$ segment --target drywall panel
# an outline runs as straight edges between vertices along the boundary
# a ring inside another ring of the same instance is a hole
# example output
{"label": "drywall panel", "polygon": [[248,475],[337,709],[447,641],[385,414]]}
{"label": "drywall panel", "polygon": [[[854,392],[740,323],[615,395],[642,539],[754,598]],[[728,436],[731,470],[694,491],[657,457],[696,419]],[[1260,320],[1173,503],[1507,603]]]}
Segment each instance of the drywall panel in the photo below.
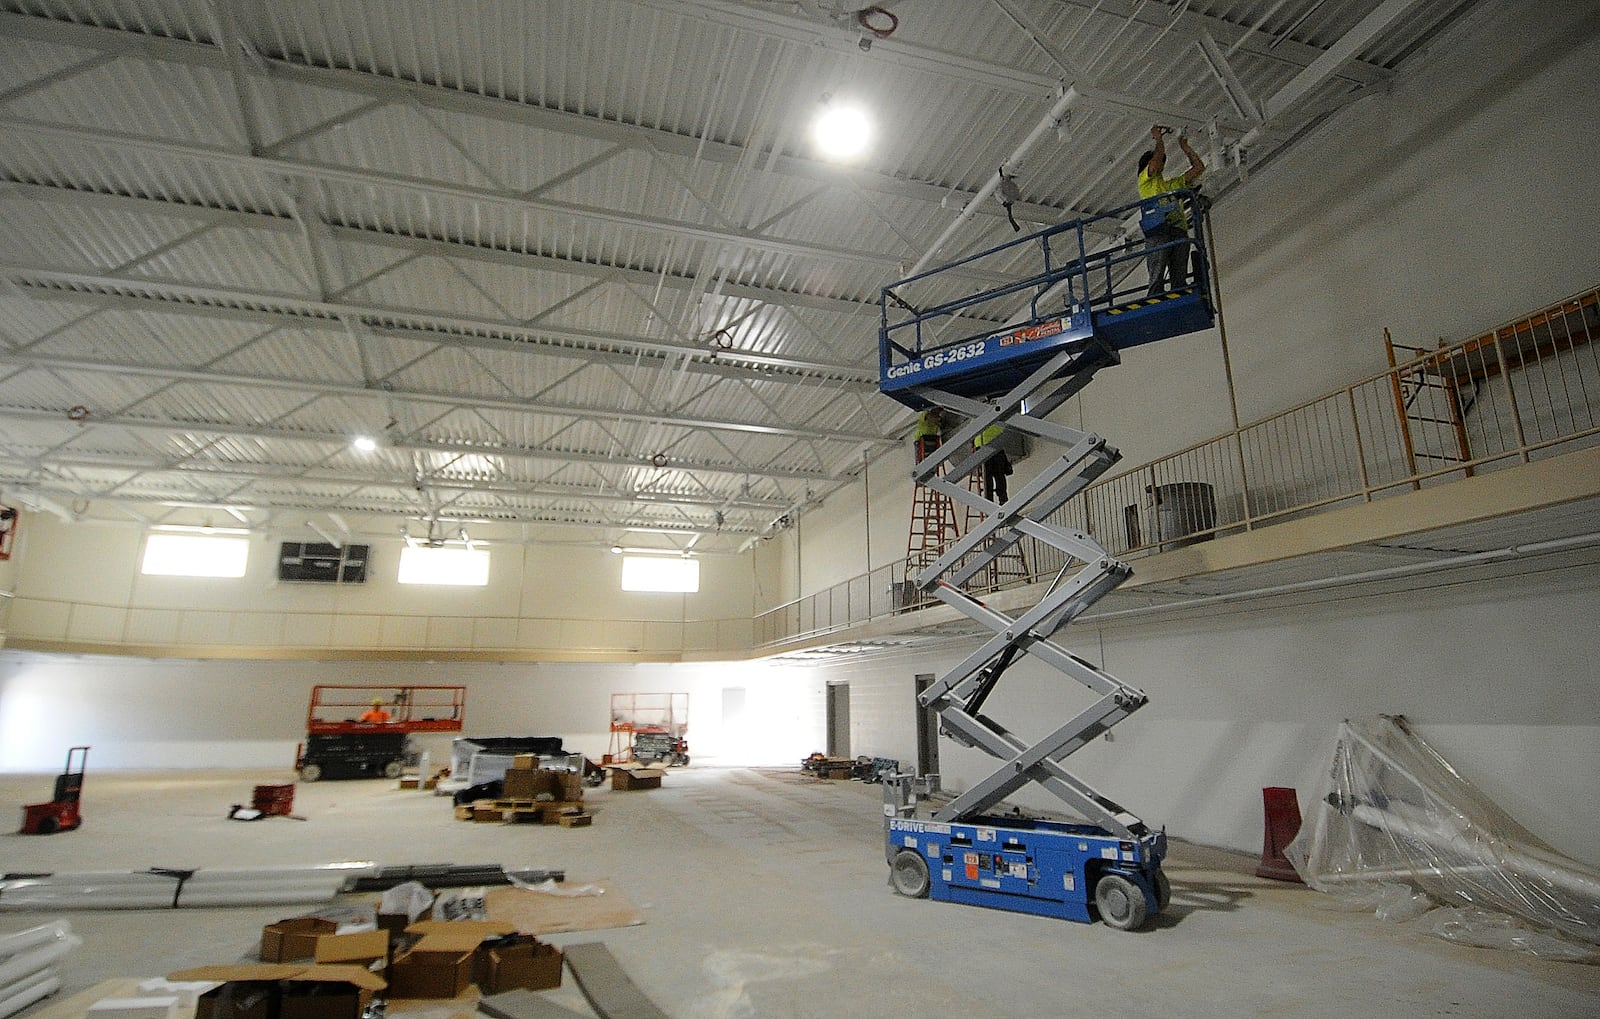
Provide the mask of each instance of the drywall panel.
{"label": "drywall panel", "polygon": [[68,601],[119,605],[128,604],[142,551],[142,531],[137,528],[86,524],[68,526],[52,516],[32,512],[25,518],[26,530],[20,530],[11,562],[14,570],[13,589],[19,599],[48,596]]}
{"label": "drywall panel", "polygon": [[[169,645],[177,643],[182,613],[164,609],[130,608],[128,612],[128,621],[126,642],[138,645],[158,644]],[[25,631],[14,631],[19,634]]]}
{"label": "drywall panel", "polygon": [[472,647],[481,648],[512,648],[518,646],[518,622],[515,618],[496,617],[471,620],[472,626],[468,636]]}
{"label": "drywall panel", "polygon": [[97,642],[115,642],[122,639],[127,615],[126,610],[120,607],[87,605],[73,607],[67,631],[63,636],[67,639]]}
{"label": "drywall panel", "polygon": [[58,601],[42,602],[18,597],[11,600],[8,622],[8,633],[16,635],[25,634],[46,640],[60,639],[69,632],[73,608],[69,603]]}
{"label": "drywall panel", "polygon": [[[341,615],[332,617],[330,641],[334,648],[356,648],[380,646],[381,634],[381,621],[377,616],[363,615]],[[295,642],[315,645],[316,641],[311,635],[315,633],[315,629],[300,630],[298,625],[291,630],[295,635]],[[311,616],[313,622],[319,617]]]}

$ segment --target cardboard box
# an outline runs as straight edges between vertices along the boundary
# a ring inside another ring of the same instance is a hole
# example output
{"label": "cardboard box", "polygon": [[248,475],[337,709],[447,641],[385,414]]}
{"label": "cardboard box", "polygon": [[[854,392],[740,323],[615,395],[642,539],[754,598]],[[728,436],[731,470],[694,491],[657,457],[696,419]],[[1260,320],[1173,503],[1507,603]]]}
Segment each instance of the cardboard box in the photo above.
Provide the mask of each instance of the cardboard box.
{"label": "cardboard box", "polygon": [[472,984],[475,955],[483,940],[480,935],[468,932],[458,933],[441,932],[425,935],[409,949],[396,956],[389,970],[389,997],[408,999],[445,999],[457,997]]}
{"label": "cardboard box", "polygon": [[512,770],[519,770],[538,769],[540,765],[540,759],[538,754],[528,753],[514,755],[511,767]]}
{"label": "cardboard box", "polygon": [[557,816],[557,822],[560,826],[570,828],[592,826],[593,815],[583,812],[576,813],[563,813]]}
{"label": "cardboard box", "polygon": [[281,920],[264,927],[259,955],[261,961],[269,963],[279,963],[297,959],[310,959],[314,954],[318,938],[335,933],[338,926],[335,921],[320,917],[302,917]]}
{"label": "cardboard box", "polygon": [[436,934],[474,936],[480,944],[483,941],[515,934],[517,929],[514,923],[500,920],[442,920],[429,919],[416,921],[405,928],[406,933],[424,937]]}
{"label": "cardboard box", "polygon": [[380,929],[357,933],[324,935],[317,940],[314,957],[317,964],[350,964],[372,969],[374,963],[388,964],[391,936],[388,930]]}
{"label": "cardboard box", "polygon": [[557,772],[534,769],[513,769],[506,772],[502,785],[502,796],[506,799],[533,800],[542,795],[547,795],[553,798],[560,796],[560,776]]}
{"label": "cardboard box", "polygon": [[279,983],[274,980],[258,980],[236,979],[223,981],[220,986],[200,996],[196,1002],[195,1019],[275,1019]]}
{"label": "cardboard box", "polygon": [[205,981],[192,981],[186,982],[170,981],[163,978],[149,978],[138,983],[138,990],[142,996],[173,996],[178,998],[180,1008],[193,1008],[201,994],[213,989],[213,982]]}
{"label": "cardboard box", "polygon": [[413,920],[407,913],[386,913],[379,911],[376,916],[376,922],[379,930],[386,932],[390,935],[392,945],[394,938],[404,934]]}
{"label": "cardboard box", "polygon": [[614,767],[611,772],[613,790],[638,790],[659,788],[664,771],[660,769],[648,768],[622,768]]}
{"label": "cardboard box", "polygon": [[169,981],[215,981],[220,985],[198,997],[194,1019],[359,1019],[375,993],[387,985],[382,978],[358,966],[265,964],[202,967],[169,974]]}
{"label": "cardboard box", "polygon": [[559,788],[556,798],[562,801],[582,801],[584,788],[582,774],[575,772],[557,772]]}
{"label": "cardboard box", "polygon": [[499,993],[520,988],[532,990],[555,988],[561,986],[563,964],[563,954],[559,948],[539,941],[531,936],[526,936],[526,942],[489,948],[486,953],[488,961],[487,974],[481,985],[485,993]]}
{"label": "cardboard box", "polygon": [[179,1006],[180,998],[173,995],[142,997],[106,998],[93,1003],[87,1010],[87,1019],[173,1019]]}

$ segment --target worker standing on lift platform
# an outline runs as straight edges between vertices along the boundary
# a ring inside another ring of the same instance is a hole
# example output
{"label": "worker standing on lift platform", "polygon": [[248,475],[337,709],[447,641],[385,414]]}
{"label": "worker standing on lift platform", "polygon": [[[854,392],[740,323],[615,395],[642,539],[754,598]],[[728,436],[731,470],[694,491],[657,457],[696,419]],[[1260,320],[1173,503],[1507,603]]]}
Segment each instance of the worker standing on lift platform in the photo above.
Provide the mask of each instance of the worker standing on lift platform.
{"label": "worker standing on lift platform", "polygon": [[[1149,282],[1148,296],[1154,297],[1164,292],[1180,290],[1184,286],[1192,243],[1181,243],[1189,238],[1189,215],[1178,198],[1167,199],[1172,205],[1152,226],[1147,226],[1153,216],[1142,217],[1141,225],[1146,241]],[[1179,134],[1178,144],[1189,160],[1189,166],[1182,176],[1167,178],[1161,176],[1166,160],[1164,136],[1171,128],[1157,125],[1150,128],[1155,147],[1140,156],[1137,188],[1141,199],[1154,199],[1177,190],[1194,187],[1206,168],[1204,162],[1190,145],[1185,134]]]}
{"label": "worker standing on lift platform", "polygon": [[385,724],[391,721],[391,715],[383,706],[381,699],[374,699],[371,703],[371,707],[359,717],[359,721],[363,723],[378,724]]}

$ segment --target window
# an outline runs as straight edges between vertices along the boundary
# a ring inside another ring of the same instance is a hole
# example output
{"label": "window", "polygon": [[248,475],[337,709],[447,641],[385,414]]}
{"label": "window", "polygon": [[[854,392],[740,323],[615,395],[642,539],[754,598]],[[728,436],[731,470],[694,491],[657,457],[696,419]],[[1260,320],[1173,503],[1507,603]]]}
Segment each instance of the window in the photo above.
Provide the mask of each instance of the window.
{"label": "window", "polygon": [[146,575],[236,578],[245,576],[250,540],[245,537],[227,537],[179,534],[150,534],[147,539],[140,572]]}
{"label": "window", "polygon": [[413,546],[402,548],[397,582],[404,584],[470,586],[487,586],[489,573],[489,552],[483,549]]}
{"label": "window", "polygon": [[699,561],[692,559],[658,557],[624,556],[621,587],[624,591],[651,592],[696,593],[699,588]]}

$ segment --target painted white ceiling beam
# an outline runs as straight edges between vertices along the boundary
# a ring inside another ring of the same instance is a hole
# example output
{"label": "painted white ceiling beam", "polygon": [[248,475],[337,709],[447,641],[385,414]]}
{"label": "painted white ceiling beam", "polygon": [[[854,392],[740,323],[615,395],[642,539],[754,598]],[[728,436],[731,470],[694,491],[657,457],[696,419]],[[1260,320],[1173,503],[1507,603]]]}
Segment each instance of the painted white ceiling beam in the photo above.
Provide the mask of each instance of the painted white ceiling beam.
{"label": "painted white ceiling beam", "polygon": [[360,169],[299,159],[253,155],[214,145],[170,139],[157,139],[131,132],[49,122],[13,116],[0,117],[0,130],[38,137],[84,142],[119,151],[129,150],[190,159],[276,177],[299,177],[507,208],[651,232],[676,238],[720,245],[731,244],[775,254],[814,260],[831,265],[841,262],[879,266],[896,266],[904,259],[901,253],[864,250],[771,237],[751,231],[712,227],[685,220],[545,198],[526,197],[518,193],[367,168]]}
{"label": "painted white ceiling beam", "polygon": [[741,365],[755,371],[765,368],[792,372],[843,385],[876,386],[877,372],[848,365],[810,361],[709,346],[650,340],[595,330],[551,329],[482,317],[442,314],[395,307],[338,301],[319,301],[295,295],[136,277],[108,275],[53,267],[0,262],[0,274],[20,288],[59,286],[124,296],[188,303],[199,301],[266,312],[303,321],[343,323],[346,317],[357,317],[375,332],[387,329],[417,329],[423,339],[471,346],[473,336],[491,340],[495,349],[545,349],[573,356],[593,346],[654,357],[688,358],[692,361]]}
{"label": "painted white ceiling beam", "polygon": [[[388,448],[406,452],[428,452],[513,457],[521,459],[593,464],[601,466],[663,469],[695,474],[732,475],[742,479],[753,476],[801,481],[822,482],[838,480],[822,469],[804,470],[764,464],[723,463],[668,456],[664,466],[655,464],[653,456],[603,454],[561,449],[428,439],[412,436]],[[184,420],[116,414],[95,413],[81,422],[70,422],[75,432],[90,427],[112,427],[167,436],[174,434],[207,437],[240,437],[312,444],[339,451],[349,446],[351,435],[347,433],[240,424],[229,422]],[[0,405],[0,419],[59,426],[67,420],[61,413],[41,411],[31,407]]]}
{"label": "painted white ceiling beam", "polygon": [[1338,41],[1263,104],[1264,117],[1268,121],[1274,120],[1296,105],[1314,90],[1337,75],[1341,68],[1353,60],[1355,55],[1370,43],[1394,22],[1416,6],[1422,0],[1387,0],[1341,37]]}
{"label": "painted white ceiling beam", "polygon": [[884,436],[829,428],[776,425],[763,422],[680,416],[652,411],[633,411],[399,386],[384,382],[381,390],[359,383],[341,384],[327,381],[117,361],[28,354],[10,354],[0,349],[0,366],[61,372],[82,372],[189,382],[205,385],[230,385],[333,396],[406,399],[460,410],[487,409],[570,417],[580,420],[606,422],[626,421],[698,430],[711,430],[782,437],[859,442],[880,445],[898,441]]}
{"label": "painted white ceiling beam", "polygon": [[[105,472],[119,471],[142,476],[154,486],[154,476],[168,476],[192,483],[220,480],[235,484],[254,484],[290,481],[414,492],[414,483],[398,483],[394,478],[357,474],[344,470],[260,466],[249,470],[239,465],[182,467],[154,458],[135,458],[108,454],[70,453],[64,456],[52,455],[49,463],[60,469]],[[670,493],[620,494],[561,484],[455,480],[431,474],[422,479],[428,488],[445,493],[487,494],[528,499],[583,501],[601,504],[633,505],[638,502],[767,514],[786,508],[790,500],[769,499],[738,495],[718,498]],[[32,466],[31,458],[0,456],[0,471],[7,465]],[[233,502],[254,505],[253,497]],[[135,501],[150,501],[141,496]]]}
{"label": "painted white ceiling beam", "polygon": [[[262,67],[273,81],[291,85],[305,85],[368,97],[378,105],[394,102],[608,142],[634,150],[735,166],[750,157],[740,146],[524,104],[508,99],[411,82],[353,70],[312,67],[262,57]],[[160,62],[224,69],[227,61],[215,46],[10,13],[0,13],[0,35],[65,45]],[[762,170],[821,183],[849,185],[883,195],[936,204],[964,196],[951,188],[771,152],[762,159]],[[1077,211],[1030,203],[1016,205],[1017,214],[1041,221],[1082,215]],[[334,119],[344,122],[375,105]],[[1042,90],[1038,83],[1029,83],[1028,92],[1036,94]],[[266,146],[263,154],[273,154],[276,144]],[[1003,218],[1003,212],[987,211],[994,218]],[[1052,86],[1047,81],[1042,88],[1046,95]]]}

